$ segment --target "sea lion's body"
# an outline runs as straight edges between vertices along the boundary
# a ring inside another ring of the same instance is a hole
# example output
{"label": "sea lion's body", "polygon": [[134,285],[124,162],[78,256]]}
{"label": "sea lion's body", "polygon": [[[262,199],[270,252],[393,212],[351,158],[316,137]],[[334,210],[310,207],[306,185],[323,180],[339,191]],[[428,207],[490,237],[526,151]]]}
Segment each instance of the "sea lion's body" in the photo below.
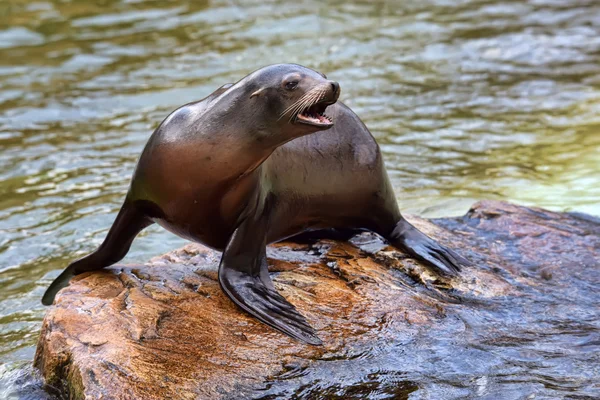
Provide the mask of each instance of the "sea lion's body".
{"label": "sea lion's body", "polygon": [[[279,147],[259,166],[247,175],[239,177],[242,172],[218,164],[212,167],[217,152],[228,151],[226,146],[217,143],[218,149],[207,145],[204,137],[186,139],[180,136],[180,124],[184,117],[178,114],[190,115],[196,104],[185,106],[174,113],[153,135],[141,157],[135,173],[128,199],[133,202],[150,202],[156,214],[154,221],[175,234],[222,251],[228,242],[239,216],[255,198],[263,199],[270,198],[278,203],[271,212],[266,241],[272,243],[308,229],[331,228],[372,228],[374,212],[383,208],[389,212],[388,217],[400,217],[383,164],[378,145],[370,133],[352,111],[339,102],[326,109],[337,123],[328,130],[297,138]],[[233,172],[231,177],[222,176],[224,169]]]}
{"label": "sea lion's body", "polygon": [[[154,222],[178,235],[224,252],[219,271],[221,286],[235,303],[262,321],[296,338],[315,344],[320,342],[304,319],[274,288],[268,275],[265,248],[268,244],[311,229],[370,229],[425,262],[441,274],[454,275],[464,259],[425,236],[405,221],[400,214],[376,141],[360,119],[346,106],[336,101],[339,90],[335,83],[323,90],[330,81],[298,66],[282,66],[267,76],[272,94],[264,94],[264,88],[246,87],[266,78],[250,76],[234,85],[226,85],[203,100],[185,105],[168,116],[152,135],[141,156],[124,204],[105,241],[96,252],[70,265],[50,288],[44,298],[44,303],[51,302],[56,292],[72,275],[105,267],[121,259],[137,233]],[[309,81],[307,92],[317,85],[321,90],[321,101],[336,125],[329,126],[326,119],[315,117],[312,129],[268,119],[265,123],[257,116],[277,106],[278,96],[285,98],[289,92],[272,90],[275,73],[301,74],[301,80]],[[262,102],[246,107],[253,97],[267,97],[264,110],[257,109]]]}

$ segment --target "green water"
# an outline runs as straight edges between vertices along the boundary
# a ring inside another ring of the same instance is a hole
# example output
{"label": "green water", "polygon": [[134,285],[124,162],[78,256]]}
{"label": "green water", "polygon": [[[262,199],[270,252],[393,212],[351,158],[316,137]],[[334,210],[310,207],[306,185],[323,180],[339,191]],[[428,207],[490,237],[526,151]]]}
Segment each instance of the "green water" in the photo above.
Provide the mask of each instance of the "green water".
{"label": "green water", "polygon": [[[299,63],[319,70],[341,83],[343,100],[356,111],[380,142],[398,198],[405,211],[429,216],[458,215],[479,198],[501,199],[558,210],[574,210],[600,215],[600,6],[597,1],[463,1],[442,0],[349,2],[345,1],[270,2],[260,1],[45,1],[3,0],[0,4],[0,399],[25,383],[33,385],[25,366],[31,362],[44,310],[38,301],[45,287],[68,262],[99,245],[123,200],[137,156],[154,128],[174,107],[203,97],[222,84],[236,80],[266,64],[284,62]],[[141,261],[184,244],[182,240],[154,226],[137,239],[127,259]]]}

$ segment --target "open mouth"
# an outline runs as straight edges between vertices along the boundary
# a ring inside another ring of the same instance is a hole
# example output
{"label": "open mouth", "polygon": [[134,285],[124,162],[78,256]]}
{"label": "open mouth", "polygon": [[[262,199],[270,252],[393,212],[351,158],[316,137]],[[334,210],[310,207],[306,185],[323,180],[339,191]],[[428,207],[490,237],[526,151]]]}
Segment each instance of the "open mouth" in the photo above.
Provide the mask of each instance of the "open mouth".
{"label": "open mouth", "polygon": [[333,103],[322,102],[313,105],[304,110],[297,114],[296,122],[321,127],[329,127],[333,126],[333,122],[331,118],[325,114],[326,108]]}

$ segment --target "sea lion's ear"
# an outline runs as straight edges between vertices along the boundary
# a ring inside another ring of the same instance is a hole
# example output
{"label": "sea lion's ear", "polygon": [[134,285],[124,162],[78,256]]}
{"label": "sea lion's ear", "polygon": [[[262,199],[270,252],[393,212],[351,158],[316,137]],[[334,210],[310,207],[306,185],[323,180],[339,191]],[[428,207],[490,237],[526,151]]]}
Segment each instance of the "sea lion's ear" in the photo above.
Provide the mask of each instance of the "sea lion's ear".
{"label": "sea lion's ear", "polygon": [[253,97],[261,95],[261,93],[265,90],[264,86],[263,88],[261,88],[257,90],[251,94],[250,98],[254,98]]}

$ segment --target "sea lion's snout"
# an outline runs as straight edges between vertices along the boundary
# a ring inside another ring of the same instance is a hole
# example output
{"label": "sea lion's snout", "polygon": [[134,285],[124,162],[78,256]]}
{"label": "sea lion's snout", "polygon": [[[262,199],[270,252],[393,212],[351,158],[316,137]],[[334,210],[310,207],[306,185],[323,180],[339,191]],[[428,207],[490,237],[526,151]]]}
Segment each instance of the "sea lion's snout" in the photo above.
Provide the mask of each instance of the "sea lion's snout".
{"label": "sea lion's snout", "polygon": [[326,95],[324,96],[323,103],[327,105],[330,105],[335,103],[338,99],[341,91],[339,83],[335,81],[327,81],[328,86],[329,85],[330,89]]}
{"label": "sea lion's snout", "polygon": [[296,113],[292,123],[298,123],[308,125],[322,129],[326,129],[331,128],[334,124],[332,118],[325,113],[328,106],[334,104],[338,100],[341,90],[338,82],[327,80],[315,85],[302,96],[298,102],[301,105],[295,109]]}
{"label": "sea lion's snout", "polygon": [[336,102],[339,97],[341,91],[339,83],[334,81],[330,81],[330,85],[331,85],[334,96],[334,100],[332,104]]}

